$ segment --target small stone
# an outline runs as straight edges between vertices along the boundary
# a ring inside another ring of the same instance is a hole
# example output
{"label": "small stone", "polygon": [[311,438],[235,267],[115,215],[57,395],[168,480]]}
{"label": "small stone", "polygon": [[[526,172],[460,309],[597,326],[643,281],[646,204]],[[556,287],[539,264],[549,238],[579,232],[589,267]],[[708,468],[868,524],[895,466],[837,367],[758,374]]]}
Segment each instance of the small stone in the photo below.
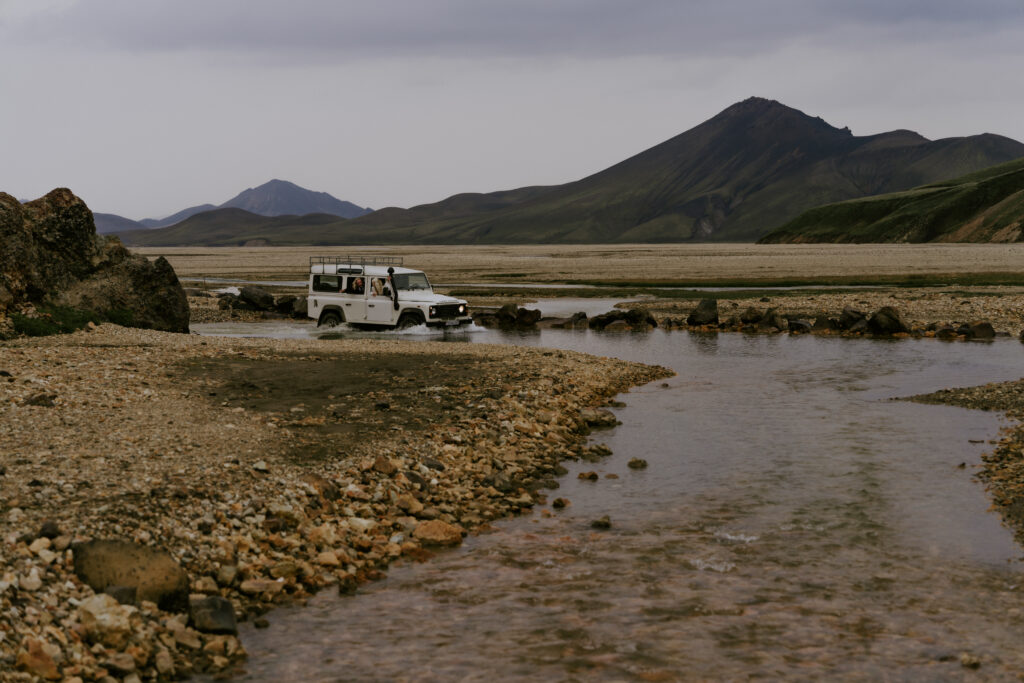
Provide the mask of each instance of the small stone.
{"label": "small stone", "polygon": [[123,652],[118,652],[109,655],[103,663],[103,666],[122,676],[130,673],[134,671],[136,667],[135,659],[130,654]]}
{"label": "small stone", "polygon": [[247,579],[241,583],[239,590],[244,593],[250,595],[258,595],[271,596],[275,595],[283,590],[284,586],[283,582],[267,579]]}
{"label": "small stone", "polygon": [[197,593],[210,594],[217,594],[219,591],[218,583],[214,578],[207,576],[197,578],[193,585],[193,591]]}
{"label": "small stone", "polygon": [[631,458],[628,463],[628,468],[637,470],[640,469],[644,469],[648,467],[648,463],[645,459],[639,458]]}
{"label": "small stone", "polygon": [[123,649],[128,643],[132,635],[132,631],[129,619],[131,614],[135,611],[133,607],[123,606],[112,596],[104,594],[98,594],[81,602],[79,606],[79,619],[87,638],[91,642],[97,642],[117,650]]}
{"label": "small stone", "polygon": [[595,481],[599,481],[599,476],[596,472],[590,471],[585,472],[580,472],[578,475],[578,479],[584,480]]}
{"label": "small stone", "polygon": [[610,519],[608,515],[604,515],[598,519],[591,521],[591,527],[597,529],[608,529],[612,527]]}
{"label": "small stone", "polygon": [[974,670],[980,668],[982,662],[980,658],[972,654],[964,652],[960,656],[960,662],[963,667]]}
{"label": "small stone", "polygon": [[224,565],[219,568],[217,576],[217,582],[220,586],[231,587],[235,582],[238,575],[238,567],[234,565]]}
{"label": "small stone", "polygon": [[270,627],[270,621],[263,617],[259,617],[255,619],[254,618],[253,623],[254,627],[258,629],[264,629]]}
{"label": "small stone", "polygon": [[332,551],[325,551],[318,554],[316,561],[317,563],[323,566],[335,567],[340,566],[341,563],[336,554]]}
{"label": "small stone", "polygon": [[45,651],[43,642],[31,637],[27,639],[27,650],[18,653],[17,660],[17,668],[35,676],[49,680],[59,680],[61,677],[54,659]]}
{"label": "small stone", "polygon": [[445,546],[452,546],[459,545],[462,541],[462,532],[460,528],[440,520],[428,520],[418,524],[413,532],[413,536],[426,544]]}
{"label": "small stone", "polygon": [[175,673],[174,661],[169,651],[165,649],[159,649],[154,658],[154,664],[158,672],[162,675],[168,677],[173,677]]}
{"label": "small stone", "polygon": [[42,580],[39,575],[37,568],[33,567],[27,576],[24,576],[19,579],[19,585],[21,589],[32,592],[40,589],[42,585]]}
{"label": "small stone", "polygon": [[559,497],[555,499],[552,503],[552,507],[557,509],[561,509],[566,507],[571,504],[568,499]]}
{"label": "small stone", "polygon": [[47,393],[43,392],[34,394],[24,399],[23,404],[27,406],[53,407],[57,394],[53,393]]}
{"label": "small stone", "polygon": [[198,631],[206,633],[234,635],[238,633],[234,610],[231,601],[218,595],[190,600],[190,617],[194,626]]}
{"label": "small stone", "polygon": [[398,469],[394,463],[389,459],[381,455],[376,458],[373,464],[373,469],[378,472],[387,476],[393,475]]}
{"label": "small stone", "polygon": [[58,524],[54,521],[48,520],[43,522],[37,536],[53,540],[61,535],[61,534]]}
{"label": "small stone", "polygon": [[265,473],[269,472],[269,468],[267,464],[264,460],[259,460],[253,464],[252,467],[253,470],[261,473]]}
{"label": "small stone", "polygon": [[38,538],[29,545],[29,550],[34,554],[38,555],[41,550],[45,550],[51,548],[51,542],[49,538],[43,537]]}

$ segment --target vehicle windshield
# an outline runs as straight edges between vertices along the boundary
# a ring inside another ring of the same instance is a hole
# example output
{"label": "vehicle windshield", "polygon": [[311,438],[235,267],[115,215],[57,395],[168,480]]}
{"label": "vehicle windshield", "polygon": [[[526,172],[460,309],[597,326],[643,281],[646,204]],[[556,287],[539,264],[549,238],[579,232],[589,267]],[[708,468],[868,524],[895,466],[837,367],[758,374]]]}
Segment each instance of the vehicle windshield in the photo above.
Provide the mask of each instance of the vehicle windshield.
{"label": "vehicle windshield", "polygon": [[391,276],[397,289],[409,291],[416,290],[423,290],[430,291],[431,287],[424,273],[406,273],[400,274],[396,273]]}

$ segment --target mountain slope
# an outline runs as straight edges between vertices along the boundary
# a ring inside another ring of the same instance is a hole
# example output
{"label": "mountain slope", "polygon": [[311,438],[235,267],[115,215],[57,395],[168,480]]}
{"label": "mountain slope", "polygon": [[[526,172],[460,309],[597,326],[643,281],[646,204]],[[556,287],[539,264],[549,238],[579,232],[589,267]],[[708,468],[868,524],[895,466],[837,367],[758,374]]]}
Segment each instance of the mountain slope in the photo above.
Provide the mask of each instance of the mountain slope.
{"label": "mountain slope", "polygon": [[160,228],[176,224],[196,214],[215,209],[219,207],[212,204],[203,204],[184,209],[162,219],[144,219],[138,222],[143,228]]}
{"label": "mountain slope", "polygon": [[125,231],[142,229],[145,227],[141,223],[115,214],[99,213],[94,212],[93,215],[97,234],[106,234]]}
{"label": "mountain slope", "polygon": [[[861,137],[774,101],[750,97],[692,129],[591,176],[564,185],[527,187],[485,194],[458,194],[439,202],[405,209],[388,208],[333,225],[304,226],[296,222],[278,224],[278,233],[267,238],[274,244],[341,244],[604,243],[710,241],[753,241],[815,206],[882,193],[894,192],[955,177],[1024,156],[1024,143],[990,134],[931,141],[907,129]],[[187,234],[177,231],[158,244],[209,244],[204,233]],[[273,181],[261,187],[264,197],[286,193],[288,183]],[[239,225],[238,239],[250,234],[249,225]],[[251,196],[242,192],[237,203],[252,202]],[[268,203],[246,203],[267,212]]]}
{"label": "mountain slope", "polygon": [[[175,225],[164,228],[135,230],[117,234],[123,243],[129,246],[181,246],[185,245],[230,246],[282,244],[334,244],[331,240],[337,226],[348,221],[329,214],[309,214],[301,216],[263,216],[235,208],[224,208],[197,214]],[[294,242],[286,239],[290,233],[300,235]]]}
{"label": "mountain slope", "polygon": [[588,178],[535,193],[514,204],[489,210],[452,211],[452,199],[403,211],[392,208],[355,220],[350,228],[361,226],[384,235],[412,237],[416,241],[459,242],[673,242],[689,240],[753,240],[812,206],[883,192],[890,192],[951,177],[1024,156],[1024,144],[992,134],[932,141],[905,130],[860,138],[774,101],[751,97],[692,129]]}
{"label": "mountain slope", "polygon": [[269,216],[292,215],[302,215],[314,213],[331,214],[344,218],[353,218],[367,214],[371,211],[346,201],[339,200],[327,193],[311,191],[289,182],[274,179],[256,188],[249,188],[221,205],[220,208],[238,208],[258,215]]}
{"label": "mountain slope", "polygon": [[1022,242],[1024,223],[1024,158],[948,181],[922,186],[908,191],[852,200],[811,209],[763,238],[762,243],[839,242]]}

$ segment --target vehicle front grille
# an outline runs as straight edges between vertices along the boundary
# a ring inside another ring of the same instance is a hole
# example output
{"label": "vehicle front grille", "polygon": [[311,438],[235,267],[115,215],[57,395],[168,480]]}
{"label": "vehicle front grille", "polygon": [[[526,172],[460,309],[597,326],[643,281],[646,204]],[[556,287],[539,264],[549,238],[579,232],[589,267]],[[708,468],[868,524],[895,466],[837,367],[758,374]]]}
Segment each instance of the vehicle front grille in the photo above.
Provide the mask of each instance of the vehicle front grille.
{"label": "vehicle front grille", "polygon": [[435,318],[444,319],[453,319],[459,317],[459,308],[461,304],[441,304],[433,307],[435,314]]}

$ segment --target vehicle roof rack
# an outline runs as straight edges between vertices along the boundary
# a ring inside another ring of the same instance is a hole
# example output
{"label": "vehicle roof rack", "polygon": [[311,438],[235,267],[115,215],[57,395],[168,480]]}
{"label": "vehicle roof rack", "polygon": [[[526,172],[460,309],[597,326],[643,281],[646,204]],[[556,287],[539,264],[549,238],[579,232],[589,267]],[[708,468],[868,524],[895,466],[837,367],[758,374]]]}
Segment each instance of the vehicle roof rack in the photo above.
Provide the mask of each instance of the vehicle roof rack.
{"label": "vehicle roof rack", "polygon": [[402,266],[404,258],[400,256],[370,255],[332,255],[328,256],[310,256],[310,266],[317,265],[333,265],[384,266]]}
{"label": "vehicle roof rack", "polygon": [[360,265],[364,266],[371,265],[379,266],[381,265],[402,266],[404,258],[400,256],[370,255],[332,255],[328,256],[310,256],[310,265],[319,264],[342,265]]}

